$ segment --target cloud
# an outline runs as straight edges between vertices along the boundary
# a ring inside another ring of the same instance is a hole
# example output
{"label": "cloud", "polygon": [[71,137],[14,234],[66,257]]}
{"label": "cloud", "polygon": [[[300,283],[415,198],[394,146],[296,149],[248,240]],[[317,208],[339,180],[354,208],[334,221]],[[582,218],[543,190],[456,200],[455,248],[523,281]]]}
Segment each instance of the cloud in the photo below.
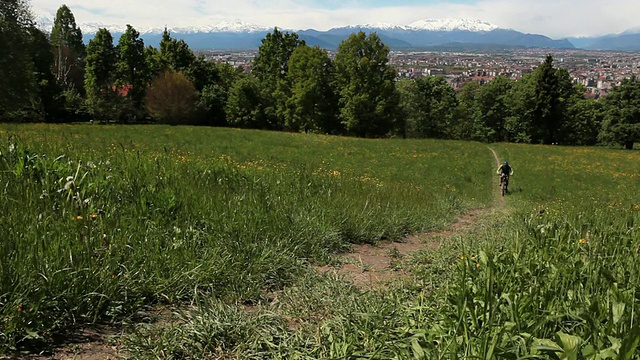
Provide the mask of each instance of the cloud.
{"label": "cloud", "polygon": [[[406,25],[420,19],[433,18],[466,18],[484,20],[500,26],[526,32],[542,34],[556,38],[568,36],[595,35],[620,32],[640,25],[640,8],[635,0],[521,0],[438,0],[434,1],[416,0],[308,0],[304,1],[284,0],[235,0],[231,1],[211,0],[156,0],[152,2],[136,0],[72,0],[66,3],[74,13],[78,23],[97,22],[108,24],[131,24],[136,28],[169,26],[174,27],[197,25],[212,25],[226,21],[244,21],[266,26],[275,26],[293,30],[313,28],[323,30],[340,26],[382,22],[399,25]],[[35,11],[54,13],[61,4],[58,0],[31,0]]]}

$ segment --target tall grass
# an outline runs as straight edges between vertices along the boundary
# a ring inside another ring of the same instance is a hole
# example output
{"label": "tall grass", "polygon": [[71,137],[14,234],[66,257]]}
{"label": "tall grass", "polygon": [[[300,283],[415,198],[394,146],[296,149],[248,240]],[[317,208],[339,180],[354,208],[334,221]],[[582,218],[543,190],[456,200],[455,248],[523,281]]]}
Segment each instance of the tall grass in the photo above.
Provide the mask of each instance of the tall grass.
{"label": "tall grass", "polygon": [[468,208],[485,206],[491,199],[486,173],[491,171],[491,157],[478,161],[476,154],[489,151],[482,144],[436,141],[379,141],[308,135],[181,127],[3,125],[0,129],[0,210],[0,305],[0,345],[10,348],[35,340],[47,342],[52,334],[80,324],[122,319],[146,306],[162,302],[192,301],[198,293],[230,302],[252,303],[260,300],[264,293],[295,284],[306,264],[328,262],[334,252],[344,250],[352,243],[374,243],[384,239],[397,240],[411,232],[436,229]]}
{"label": "tall grass", "polygon": [[[512,145],[496,145],[499,154],[514,164],[513,192],[505,204],[471,230],[452,237],[435,250],[426,251],[414,258],[414,284],[377,291],[362,291],[338,279],[305,274],[278,293],[277,299],[266,303],[256,312],[237,312],[237,308],[204,301],[196,308],[182,315],[187,326],[145,329],[126,340],[133,355],[162,354],[171,349],[177,354],[196,357],[211,356],[275,359],[353,358],[358,359],[638,359],[640,338],[638,307],[640,303],[640,266],[637,258],[640,251],[640,190],[635,178],[639,168],[640,153],[593,148],[572,148]],[[234,318],[234,328],[244,329],[239,335],[219,331]],[[155,339],[154,343],[141,344],[140,339]]]}

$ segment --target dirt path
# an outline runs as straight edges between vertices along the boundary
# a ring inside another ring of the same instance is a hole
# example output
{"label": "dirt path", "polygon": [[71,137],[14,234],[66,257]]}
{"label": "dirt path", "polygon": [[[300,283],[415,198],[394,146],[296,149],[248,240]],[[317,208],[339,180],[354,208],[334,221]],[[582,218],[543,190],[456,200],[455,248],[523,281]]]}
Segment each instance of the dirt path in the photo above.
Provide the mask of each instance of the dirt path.
{"label": "dirt path", "polygon": [[[319,272],[336,274],[350,280],[357,286],[364,289],[384,287],[388,282],[409,277],[407,271],[402,269],[401,264],[411,254],[424,249],[435,249],[443,241],[455,235],[470,231],[477,226],[479,222],[493,211],[504,207],[505,199],[501,196],[499,187],[494,187],[494,205],[488,208],[476,209],[462,215],[453,222],[446,231],[431,232],[408,236],[400,242],[384,242],[376,246],[367,244],[352,246],[352,252],[343,254],[341,258],[342,262],[339,266],[325,266],[316,268]],[[499,156],[492,148],[488,147],[495,159],[497,167],[500,163]]]}

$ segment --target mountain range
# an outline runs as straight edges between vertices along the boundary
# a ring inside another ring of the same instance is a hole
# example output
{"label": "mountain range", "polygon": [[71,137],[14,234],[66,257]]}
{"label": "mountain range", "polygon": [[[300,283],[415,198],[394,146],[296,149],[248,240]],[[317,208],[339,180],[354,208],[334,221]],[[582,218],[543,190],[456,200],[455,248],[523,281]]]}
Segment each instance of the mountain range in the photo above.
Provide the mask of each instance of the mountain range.
{"label": "mountain range", "polygon": [[[298,30],[281,29],[281,31],[294,31],[309,45],[322,47],[330,50],[336,49],[341,42],[354,32],[363,31],[367,33],[376,32],[384,43],[394,50],[402,50],[440,48],[490,48],[496,50],[503,48],[524,47],[567,49],[577,48],[591,50],[619,50],[623,51],[640,50],[640,28],[617,34],[595,37],[573,38],[555,40],[543,35],[525,33],[512,29],[505,29],[489,23],[478,20],[458,19],[424,19],[405,26],[400,26],[381,23],[350,26],[321,31],[312,29]],[[198,26],[168,29],[173,37],[184,40],[194,49],[242,50],[257,49],[260,45],[263,38],[274,29],[243,22],[229,22],[208,26]],[[99,28],[107,28],[117,40],[124,30],[124,26],[108,25],[97,23],[80,24],[86,42],[88,42]],[[160,41],[164,28],[137,29],[147,44],[156,46]],[[53,22],[50,18],[42,17],[36,21],[43,30],[50,30]]]}

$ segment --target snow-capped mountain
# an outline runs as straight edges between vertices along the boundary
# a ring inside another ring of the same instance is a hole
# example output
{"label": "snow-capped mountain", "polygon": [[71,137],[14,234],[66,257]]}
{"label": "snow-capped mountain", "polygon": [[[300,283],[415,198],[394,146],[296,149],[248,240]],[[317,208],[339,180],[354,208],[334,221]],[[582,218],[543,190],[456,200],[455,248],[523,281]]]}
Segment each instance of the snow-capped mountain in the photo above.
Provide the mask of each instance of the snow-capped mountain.
{"label": "snow-capped mountain", "polygon": [[[484,45],[562,48],[573,48],[572,44],[566,40],[554,40],[542,35],[526,34],[510,29],[502,29],[495,25],[483,21],[451,18],[453,19],[424,19],[402,26],[385,23],[377,23],[358,25],[353,25],[322,31],[312,29],[302,30],[292,30],[280,29],[284,31],[294,31],[311,46],[318,46],[329,49],[335,49],[343,40],[356,31],[376,32],[384,43],[393,49],[407,49],[468,45],[475,46]],[[255,49],[259,47],[264,36],[274,28],[241,21],[235,21],[199,26],[175,27],[168,28],[174,38],[184,39],[193,49]],[[126,25],[111,25],[99,23],[79,24],[87,43],[101,27],[110,31],[116,41],[126,29]],[[164,27],[144,28],[133,25],[147,44],[155,46],[159,44]],[[53,23],[51,14],[44,14],[38,22],[43,30],[50,31]]]}
{"label": "snow-capped mountain", "polygon": [[[167,28],[171,33],[182,34],[211,33],[221,32],[232,33],[251,33],[269,31],[272,29],[271,28],[246,22],[237,21],[235,22],[224,22],[213,25],[178,27]],[[121,33],[125,31],[126,26],[118,25],[110,25],[99,23],[89,23],[80,25],[83,34],[95,34],[99,28],[105,28],[113,33]],[[142,28],[138,28],[133,25],[140,34],[160,34],[164,31],[164,27]]]}
{"label": "snow-capped mountain", "polygon": [[413,30],[440,31],[463,31],[482,32],[486,32],[499,29],[499,27],[490,23],[477,20],[451,18],[447,19],[425,19],[416,21],[408,25],[407,28]]}
{"label": "snow-capped mountain", "polygon": [[393,25],[394,24],[384,23],[369,23],[371,24],[350,25],[344,26],[346,27],[341,27],[341,29],[370,29],[391,30],[408,30],[407,26]]}

